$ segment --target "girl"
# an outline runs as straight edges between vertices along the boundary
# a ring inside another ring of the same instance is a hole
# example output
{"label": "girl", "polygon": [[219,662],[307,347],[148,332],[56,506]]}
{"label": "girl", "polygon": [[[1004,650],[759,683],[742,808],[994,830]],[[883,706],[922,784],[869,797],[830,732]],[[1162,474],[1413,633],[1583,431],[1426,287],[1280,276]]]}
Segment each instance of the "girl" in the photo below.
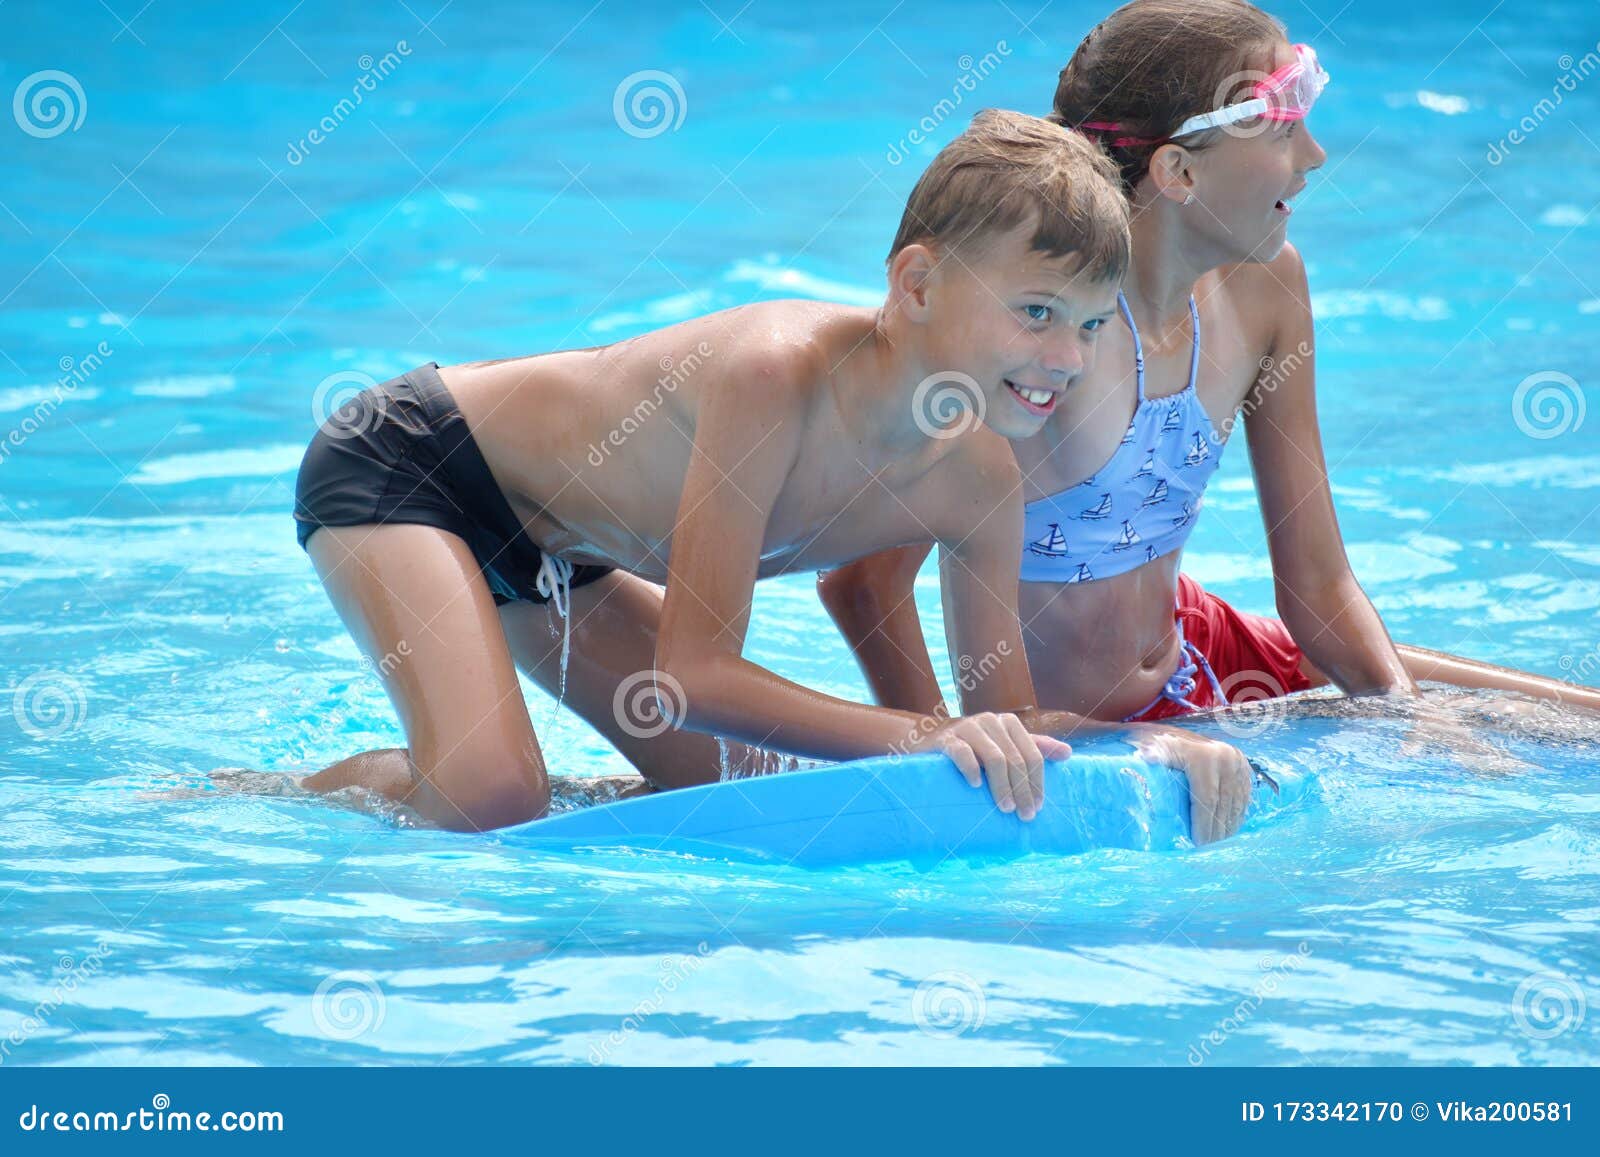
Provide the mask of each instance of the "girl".
{"label": "girl", "polygon": [[[1418,679],[1513,690],[1569,704],[1600,708],[1600,692],[1393,642],[1349,567],[1333,507],[1315,408],[1313,326],[1304,263],[1286,238],[1293,200],[1326,157],[1305,120],[1328,78],[1309,46],[1289,44],[1278,21],[1241,0],[1133,0],[1090,32],[1061,74],[1051,120],[1099,140],[1119,167],[1131,203],[1134,258],[1119,304],[1122,323],[1098,348],[1096,364],[1068,393],[1038,436],[1012,444],[1022,471],[1026,529],[1019,608],[1039,702],[1106,720],[1154,720],[1221,705],[1249,683],[1251,699],[1334,683],[1349,694],[1416,694]],[[850,642],[881,704],[931,711],[941,699],[910,591],[928,547],[908,546],[860,561],[818,579],[822,599]],[[1181,552],[1200,509],[1202,494],[1241,410],[1268,535],[1281,621],[1240,613],[1179,571]],[[1030,316],[1040,330],[1060,323],[1047,307]]]}

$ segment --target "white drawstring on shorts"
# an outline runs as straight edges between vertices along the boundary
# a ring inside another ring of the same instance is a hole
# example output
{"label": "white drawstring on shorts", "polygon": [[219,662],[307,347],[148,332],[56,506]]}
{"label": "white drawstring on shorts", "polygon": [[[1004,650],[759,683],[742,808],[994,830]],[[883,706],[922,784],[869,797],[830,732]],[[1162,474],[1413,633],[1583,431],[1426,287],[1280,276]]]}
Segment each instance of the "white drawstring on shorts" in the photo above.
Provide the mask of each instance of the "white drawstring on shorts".
{"label": "white drawstring on shorts", "polygon": [[548,554],[543,554],[535,582],[536,592],[551,603],[563,620],[563,638],[557,704],[558,709],[564,697],[571,637],[570,600],[571,581],[574,569],[571,563]]}

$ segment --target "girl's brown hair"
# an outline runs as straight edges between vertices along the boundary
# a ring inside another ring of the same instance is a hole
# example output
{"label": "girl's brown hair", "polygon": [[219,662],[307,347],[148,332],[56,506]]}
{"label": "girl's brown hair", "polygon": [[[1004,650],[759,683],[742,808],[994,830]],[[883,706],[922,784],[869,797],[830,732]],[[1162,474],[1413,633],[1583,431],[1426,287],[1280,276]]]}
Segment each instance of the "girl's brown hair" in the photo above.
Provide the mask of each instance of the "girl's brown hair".
{"label": "girl's brown hair", "polygon": [[[1118,165],[1125,188],[1130,192],[1147,173],[1151,157],[1167,136],[1187,118],[1245,98],[1244,89],[1270,69],[1271,49],[1286,38],[1282,23],[1245,0],[1133,0],[1114,11],[1087,35],[1061,73],[1050,120],[1096,137]],[[1185,147],[1200,149],[1213,142],[1219,129],[1184,138]],[[1095,129],[1093,125],[1116,125],[1115,129]]]}
{"label": "girl's brown hair", "polygon": [[908,200],[888,260],[912,243],[930,243],[949,252],[975,248],[1028,222],[1034,228],[1029,247],[1052,257],[1075,256],[1078,268],[1097,280],[1120,280],[1131,261],[1128,204],[1118,185],[1116,168],[1093,142],[1046,119],[1015,112],[990,109],[980,112],[967,130],[943,148],[919,179]]}

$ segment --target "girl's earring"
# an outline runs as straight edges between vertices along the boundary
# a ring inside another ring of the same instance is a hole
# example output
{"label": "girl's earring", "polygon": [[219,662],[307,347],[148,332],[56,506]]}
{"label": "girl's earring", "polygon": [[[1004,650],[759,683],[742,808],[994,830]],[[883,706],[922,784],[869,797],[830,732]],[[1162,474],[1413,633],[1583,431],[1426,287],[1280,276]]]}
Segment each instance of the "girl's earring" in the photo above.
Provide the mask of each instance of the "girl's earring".
{"label": "girl's earring", "polygon": [[1186,206],[1193,203],[1195,199],[1194,195],[1191,193],[1186,196],[1184,203],[1182,204]]}

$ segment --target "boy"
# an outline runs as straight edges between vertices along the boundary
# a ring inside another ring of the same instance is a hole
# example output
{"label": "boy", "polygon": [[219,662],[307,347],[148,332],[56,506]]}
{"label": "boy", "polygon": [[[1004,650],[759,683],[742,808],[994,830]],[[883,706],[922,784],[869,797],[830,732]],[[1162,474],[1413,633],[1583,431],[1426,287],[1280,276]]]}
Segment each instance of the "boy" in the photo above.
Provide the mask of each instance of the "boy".
{"label": "boy", "polygon": [[[300,538],[348,628],[382,675],[407,735],[407,749],[361,753],[306,779],[314,791],[360,785],[406,804],[437,825],[473,831],[527,821],[546,812],[550,782],[516,677],[516,666],[562,697],[658,784],[674,786],[716,778],[719,735],[744,742],[734,760],[755,760],[761,748],[832,760],[923,749],[946,751],[974,787],[986,779],[998,806],[1030,819],[1042,800],[1042,759],[1066,756],[1066,744],[1030,733],[1013,713],[1035,702],[1016,611],[1021,519],[1019,475],[1006,440],[1035,434],[1089,358],[1129,259],[1127,211],[1113,171],[1095,147],[1036,117],[988,111],[939,155],[914,189],[889,260],[887,302],[878,310],[787,300],[732,309],[604,347],[441,368],[430,364],[363,394],[353,412],[326,422],[306,454],[296,496]],[[931,539],[941,544],[952,659],[987,673],[962,698],[967,718],[945,719],[843,702],[798,686],[741,658],[755,580],[796,570],[817,571],[889,546]],[[1229,778],[1228,823],[1249,794],[1242,756],[1197,738],[1187,750]],[[1031,719],[1037,730],[1065,731],[1081,721],[1066,714]]]}

